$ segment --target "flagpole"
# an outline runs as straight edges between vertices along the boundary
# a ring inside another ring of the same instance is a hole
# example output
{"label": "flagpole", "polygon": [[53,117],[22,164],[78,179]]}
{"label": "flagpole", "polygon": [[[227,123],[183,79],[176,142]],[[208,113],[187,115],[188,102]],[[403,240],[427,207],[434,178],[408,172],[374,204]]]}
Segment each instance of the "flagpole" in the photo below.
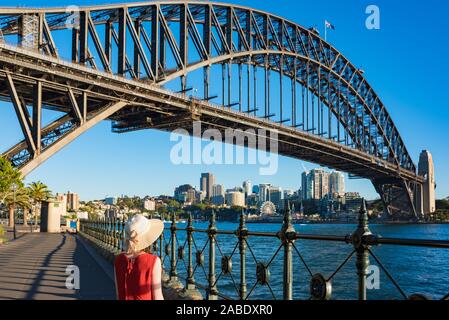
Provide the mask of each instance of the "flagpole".
{"label": "flagpole", "polygon": [[327,43],[327,28],[326,21],[324,22],[325,28],[324,27],[325,30],[325,40]]}

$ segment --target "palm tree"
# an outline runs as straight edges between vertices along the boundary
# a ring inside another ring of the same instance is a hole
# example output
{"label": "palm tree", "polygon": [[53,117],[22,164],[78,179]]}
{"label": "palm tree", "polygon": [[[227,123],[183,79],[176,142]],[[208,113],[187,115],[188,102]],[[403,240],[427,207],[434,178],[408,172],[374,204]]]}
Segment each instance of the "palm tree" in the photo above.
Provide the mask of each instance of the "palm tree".
{"label": "palm tree", "polygon": [[33,210],[34,214],[35,224],[37,224],[37,218],[39,214],[40,216],[41,210],[41,205],[42,201],[46,201],[48,199],[52,196],[51,192],[46,185],[39,181],[38,182],[34,182],[29,185],[28,188],[29,197],[31,198],[33,206]]}
{"label": "palm tree", "polygon": [[22,184],[19,185],[17,190],[9,192],[5,198],[4,202],[8,208],[9,212],[9,223],[10,227],[14,226],[14,218],[15,208],[19,208],[23,209],[23,223],[25,227],[27,224],[27,210],[31,208],[30,197],[27,189]]}

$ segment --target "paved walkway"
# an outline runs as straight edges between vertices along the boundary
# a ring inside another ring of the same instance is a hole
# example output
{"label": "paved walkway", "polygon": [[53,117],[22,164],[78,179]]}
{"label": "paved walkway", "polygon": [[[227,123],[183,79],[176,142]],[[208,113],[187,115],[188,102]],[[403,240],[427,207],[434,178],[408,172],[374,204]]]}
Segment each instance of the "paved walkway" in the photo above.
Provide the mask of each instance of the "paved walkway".
{"label": "paved walkway", "polygon": [[[16,240],[0,246],[0,299],[33,299],[37,300],[86,299],[115,299],[115,292],[114,283],[104,270],[98,258],[92,255],[91,250],[87,250],[84,244],[75,236],[68,234],[29,233],[22,236]],[[80,290],[71,290],[66,288],[67,275],[65,271],[68,265],[75,265],[79,267],[80,273]]]}

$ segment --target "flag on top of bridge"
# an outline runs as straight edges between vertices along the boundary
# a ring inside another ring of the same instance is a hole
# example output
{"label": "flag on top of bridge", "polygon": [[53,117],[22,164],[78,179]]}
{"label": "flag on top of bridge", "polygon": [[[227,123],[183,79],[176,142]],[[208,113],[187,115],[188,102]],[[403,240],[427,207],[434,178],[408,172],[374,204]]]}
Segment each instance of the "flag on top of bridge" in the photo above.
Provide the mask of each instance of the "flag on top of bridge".
{"label": "flag on top of bridge", "polygon": [[335,30],[335,26],[326,20],[325,21],[325,27],[328,29]]}

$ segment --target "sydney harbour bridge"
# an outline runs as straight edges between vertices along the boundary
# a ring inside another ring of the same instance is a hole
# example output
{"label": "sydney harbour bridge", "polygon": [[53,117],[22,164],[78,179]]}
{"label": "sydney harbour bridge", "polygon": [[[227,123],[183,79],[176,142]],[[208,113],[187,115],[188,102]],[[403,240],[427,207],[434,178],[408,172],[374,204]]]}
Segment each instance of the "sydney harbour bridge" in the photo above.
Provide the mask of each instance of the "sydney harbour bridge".
{"label": "sydney harbour bridge", "polygon": [[[14,108],[25,139],[2,154],[26,175],[58,151],[101,121],[111,120],[113,132],[120,133],[146,129],[170,131],[181,127],[193,134],[193,121],[200,120],[203,130],[214,128],[224,132],[228,128],[277,130],[278,154],[315,163],[370,180],[379,194],[390,215],[419,215],[422,210],[417,206],[425,179],[417,174],[417,169],[385,105],[364,77],[364,71],[356,67],[339,51],[319,36],[318,32],[272,14],[241,6],[205,1],[154,1],[146,2],[72,8],[0,8],[0,97],[11,104]],[[42,109],[64,113],[55,122],[42,126]]]}

